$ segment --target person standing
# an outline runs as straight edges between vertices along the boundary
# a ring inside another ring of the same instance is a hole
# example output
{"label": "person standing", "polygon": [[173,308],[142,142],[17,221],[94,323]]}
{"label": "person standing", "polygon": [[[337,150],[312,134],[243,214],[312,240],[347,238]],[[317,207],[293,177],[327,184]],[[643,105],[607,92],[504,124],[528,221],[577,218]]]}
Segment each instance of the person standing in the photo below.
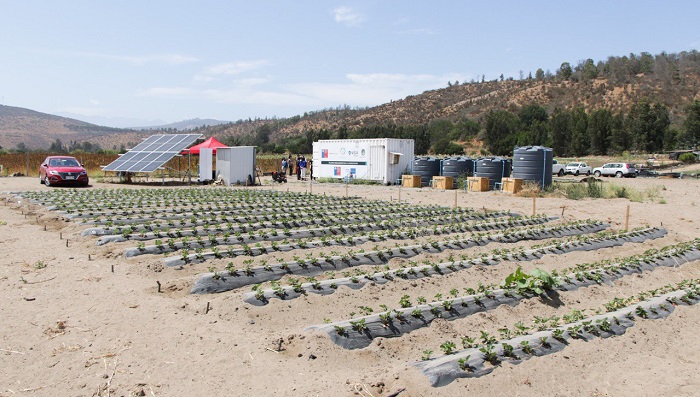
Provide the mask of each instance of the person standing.
{"label": "person standing", "polygon": [[291,176],[293,175],[294,167],[294,162],[292,158],[291,153],[288,157],[287,163],[289,170],[289,176]]}
{"label": "person standing", "polygon": [[302,156],[299,165],[300,163],[300,174],[301,180],[305,180],[306,179],[306,175],[307,161],[304,159],[306,158]]}
{"label": "person standing", "polygon": [[281,171],[283,175],[286,175],[288,165],[287,162],[286,158],[283,157],[282,159],[281,166]]}

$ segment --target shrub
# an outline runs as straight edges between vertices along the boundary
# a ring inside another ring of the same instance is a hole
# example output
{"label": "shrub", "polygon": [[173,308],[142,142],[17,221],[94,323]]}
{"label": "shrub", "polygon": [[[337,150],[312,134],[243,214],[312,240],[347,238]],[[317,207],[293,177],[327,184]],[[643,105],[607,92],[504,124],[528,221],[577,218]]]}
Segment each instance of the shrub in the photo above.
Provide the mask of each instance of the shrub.
{"label": "shrub", "polygon": [[693,153],[682,153],[678,158],[678,160],[684,164],[692,164],[696,162],[697,158],[695,154]]}

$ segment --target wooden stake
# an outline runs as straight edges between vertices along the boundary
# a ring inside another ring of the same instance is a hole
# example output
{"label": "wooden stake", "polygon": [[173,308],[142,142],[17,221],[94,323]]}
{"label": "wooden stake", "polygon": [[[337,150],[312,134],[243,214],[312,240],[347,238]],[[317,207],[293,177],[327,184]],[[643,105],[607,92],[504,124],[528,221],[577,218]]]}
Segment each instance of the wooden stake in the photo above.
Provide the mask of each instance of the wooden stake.
{"label": "wooden stake", "polygon": [[60,239],[62,239],[62,232],[60,232],[59,235]]}
{"label": "wooden stake", "polygon": [[44,227],[44,231],[48,230],[47,229],[47,225],[45,223]]}
{"label": "wooden stake", "polygon": [[69,239],[66,239],[66,247],[68,247],[69,241]]}
{"label": "wooden stake", "polygon": [[209,314],[208,313],[210,310],[210,302],[207,302],[206,311],[205,309],[205,314]]}
{"label": "wooden stake", "polygon": [[401,195],[402,185],[399,185],[398,201],[398,203],[401,203]]}
{"label": "wooden stake", "polygon": [[564,213],[566,206],[562,206],[562,210],[561,217],[564,217]]}
{"label": "wooden stake", "polygon": [[88,254],[88,261],[91,261],[91,256],[92,255]]}
{"label": "wooden stake", "polygon": [[111,265],[111,272],[114,273],[114,265]]}
{"label": "wooden stake", "polygon": [[625,229],[623,230],[627,231],[629,227],[630,206],[629,204],[628,204],[626,208],[625,226]]}
{"label": "wooden stake", "polygon": [[161,285],[160,281],[156,281],[158,287],[157,292],[160,293],[161,293]]}

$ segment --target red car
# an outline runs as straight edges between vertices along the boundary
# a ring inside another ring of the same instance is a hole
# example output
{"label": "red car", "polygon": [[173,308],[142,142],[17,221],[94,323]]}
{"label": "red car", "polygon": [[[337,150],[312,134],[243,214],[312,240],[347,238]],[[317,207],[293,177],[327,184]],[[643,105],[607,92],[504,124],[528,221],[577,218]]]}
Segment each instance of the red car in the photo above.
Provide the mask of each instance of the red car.
{"label": "red car", "polygon": [[48,156],[42,163],[40,167],[39,174],[40,182],[48,186],[63,184],[67,184],[85,186],[89,185],[89,180],[87,172],[83,166],[76,158],[68,156]]}

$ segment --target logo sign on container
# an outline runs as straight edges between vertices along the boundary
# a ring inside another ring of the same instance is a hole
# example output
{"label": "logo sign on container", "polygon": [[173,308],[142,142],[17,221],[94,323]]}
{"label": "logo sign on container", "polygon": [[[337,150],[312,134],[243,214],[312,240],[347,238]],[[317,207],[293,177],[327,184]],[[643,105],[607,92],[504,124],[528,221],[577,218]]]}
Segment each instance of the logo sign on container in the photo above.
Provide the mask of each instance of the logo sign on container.
{"label": "logo sign on container", "polygon": [[342,176],[341,171],[341,167],[334,167],[334,176]]}
{"label": "logo sign on container", "polygon": [[321,153],[322,158],[328,158],[329,151],[327,150],[329,149],[323,149],[322,148]]}

